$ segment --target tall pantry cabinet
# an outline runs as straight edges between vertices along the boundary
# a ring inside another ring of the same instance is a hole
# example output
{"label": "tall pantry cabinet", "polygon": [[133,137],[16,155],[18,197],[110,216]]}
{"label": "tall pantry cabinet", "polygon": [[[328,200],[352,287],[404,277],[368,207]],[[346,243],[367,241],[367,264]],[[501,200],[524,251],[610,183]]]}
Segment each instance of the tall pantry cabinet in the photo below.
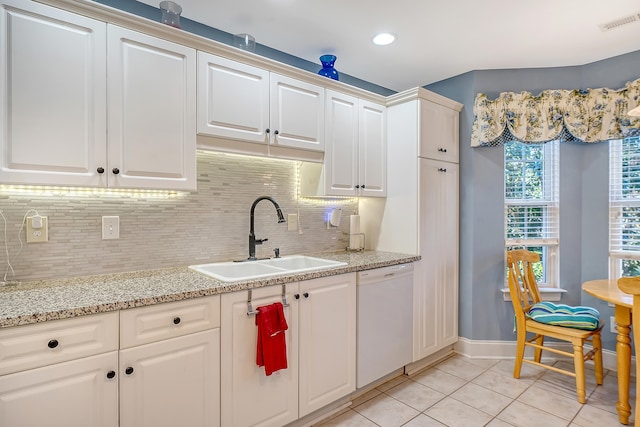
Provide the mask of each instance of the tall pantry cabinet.
{"label": "tall pantry cabinet", "polygon": [[458,278],[459,178],[459,112],[463,105],[421,88],[393,95],[387,104],[388,136],[388,191],[385,206],[378,205],[375,214],[382,218],[380,229],[371,237],[378,242],[374,246],[378,250],[420,254],[422,259],[414,265],[414,362],[454,345],[458,338]]}

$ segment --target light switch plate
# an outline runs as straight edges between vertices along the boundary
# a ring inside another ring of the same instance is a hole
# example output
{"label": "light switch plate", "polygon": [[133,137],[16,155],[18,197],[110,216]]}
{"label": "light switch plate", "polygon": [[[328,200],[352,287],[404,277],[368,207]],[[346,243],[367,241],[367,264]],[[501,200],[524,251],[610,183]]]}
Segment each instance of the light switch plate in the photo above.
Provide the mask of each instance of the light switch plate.
{"label": "light switch plate", "polygon": [[119,216],[102,216],[102,240],[115,239],[119,239]]}
{"label": "light switch plate", "polygon": [[287,230],[290,231],[296,231],[297,229],[297,214],[288,214],[287,219]]}
{"label": "light switch plate", "polygon": [[26,219],[26,237],[27,243],[48,242],[48,219],[46,216],[42,216],[42,228],[33,228],[33,220],[31,216]]}

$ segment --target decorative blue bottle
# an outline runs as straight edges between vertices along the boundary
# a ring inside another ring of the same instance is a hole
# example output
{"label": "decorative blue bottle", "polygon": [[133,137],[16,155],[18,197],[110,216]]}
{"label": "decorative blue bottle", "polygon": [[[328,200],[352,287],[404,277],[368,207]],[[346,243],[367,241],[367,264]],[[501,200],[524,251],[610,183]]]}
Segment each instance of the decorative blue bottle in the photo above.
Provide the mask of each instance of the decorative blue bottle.
{"label": "decorative blue bottle", "polygon": [[335,55],[323,55],[319,58],[322,64],[322,67],[318,73],[318,74],[335,80],[339,80],[339,75],[338,71],[334,68],[334,64],[337,58]]}

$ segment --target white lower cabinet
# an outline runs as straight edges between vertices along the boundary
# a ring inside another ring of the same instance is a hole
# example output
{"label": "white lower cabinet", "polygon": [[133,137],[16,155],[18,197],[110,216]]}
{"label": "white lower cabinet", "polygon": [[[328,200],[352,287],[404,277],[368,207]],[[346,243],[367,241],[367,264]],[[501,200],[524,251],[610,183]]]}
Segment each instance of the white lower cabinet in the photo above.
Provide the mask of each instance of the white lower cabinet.
{"label": "white lower cabinet", "polygon": [[0,377],[0,425],[10,427],[56,426],[75,427],[118,427],[118,380],[116,376],[118,357],[116,351],[107,353],[11,374]]}
{"label": "white lower cabinet", "polygon": [[120,427],[172,427],[179,426],[200,427],[219,426],[219,412],[217,403],[220,397],[219,380],[219,340],[220,328],[215,329],[152,343],[120,351],[119,359],[120,373]]}
{"label": "white lower cabinet", "polygon": [[88,426],[113,427],[118,426],[118,312],[48,322],[0,330],[0,426],[22,427],[41,426],[59,426],[82,427]]}
{"label": "white lower cabinet", "polygon": [[[226,426],[282,426],[306,415],[346,395],[355,390],[355,343],[356,275],[352,273],[305,281],[286,285],[286,299],[290,306],[284,308],[288,326],[286,337],[288,368],[266,376],[263,368],[256,366],[257,329],[254,316],[248,316],[248,291],[241,291],[222,295],[221,304],[221,425]],[[282,301],[282,286],[271,286],[252,290],[251,304],[253,308]]]}
{"label": "white lower cabinet", "polygon": [[220,399],[220,328],[219,295],[138,308],[120,311],[120,346],[119,359],[120,427],[172,427],[182,425],[192,427],[218,427],[220,423],[219,403]]}

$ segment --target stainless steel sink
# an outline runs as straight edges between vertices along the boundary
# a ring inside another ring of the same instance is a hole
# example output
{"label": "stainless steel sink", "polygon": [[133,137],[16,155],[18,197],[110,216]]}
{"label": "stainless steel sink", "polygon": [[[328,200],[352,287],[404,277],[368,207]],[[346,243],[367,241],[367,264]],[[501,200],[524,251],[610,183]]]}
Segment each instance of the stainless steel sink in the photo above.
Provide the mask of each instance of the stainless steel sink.
{"label": "stainless steel sink", "polygon": [[300,255],[254,261],[238,262],[223,262],[188,266],[190,269],[221,281],[228,282],[250,280],[284,274],[294,274],[318,270],[343,266],[348,264],[344,262]]}

